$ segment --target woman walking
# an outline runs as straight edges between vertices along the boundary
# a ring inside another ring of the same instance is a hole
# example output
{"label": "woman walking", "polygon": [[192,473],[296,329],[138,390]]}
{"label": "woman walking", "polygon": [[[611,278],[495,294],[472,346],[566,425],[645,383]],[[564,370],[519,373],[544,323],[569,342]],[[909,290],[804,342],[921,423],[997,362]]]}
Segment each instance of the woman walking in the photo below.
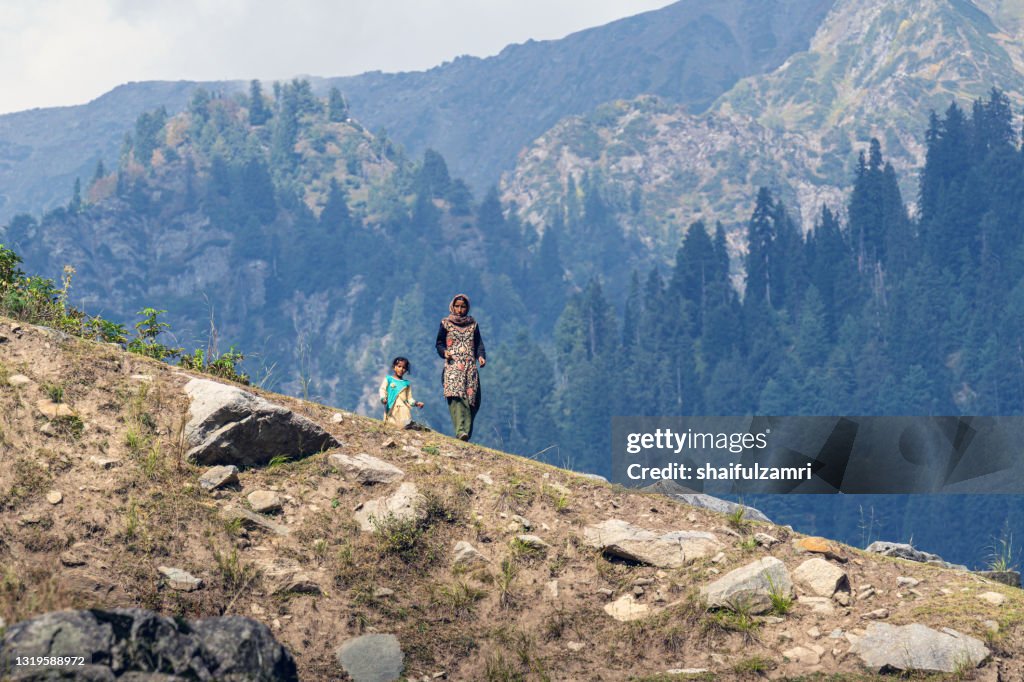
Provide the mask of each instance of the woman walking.
{"label": "woman walking", "polygon": [[435,346],[439,356],[445,360],[442,381],[444,394],[448,404],[456,437],[465,441],[472,437],[473,422],[480,405],[480,385],[478,369],[486,364],[486,353],[477,322],[469,315],[470,303],[468,297],[459,293],[452,300],[449,306],[450,314],[441,321]]}

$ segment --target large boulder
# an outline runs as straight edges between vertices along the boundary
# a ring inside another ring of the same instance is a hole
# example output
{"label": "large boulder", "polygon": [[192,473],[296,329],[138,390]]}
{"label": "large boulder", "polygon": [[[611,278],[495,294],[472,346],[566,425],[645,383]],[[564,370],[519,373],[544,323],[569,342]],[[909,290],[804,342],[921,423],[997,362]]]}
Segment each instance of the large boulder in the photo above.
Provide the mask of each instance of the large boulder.
{"label": "large boulder", "polygon": [[731,571],[714,582],[701,588],[700,592],[709,608],[725,608],[738,611],[745,610],[755,614],[767,612],[773,608],[772,596],[792,598],[794,594],[794,587],[788,571],[782,561],[774,557],[766,557],[752,563]]}
{"label": "large boulder", "polygon": [[674,531],[662,533],[649,530],[618,519],[611,519],[584,528],[584,541],[587,545],[601,550],[604,554],[661,568],[679,568],[699,558],[713,555],[721,549],[721,544],[712,533],[697,531]]}
{"label": "large boulder", "polygon": [[[250,619],[236,616],[218,617],[189,622],[174,619],[141,609],[116,609],[111,611],[93,610],[53,612],[10,626],[0,644],[0,678],[20,682],[66,679],[101,681],[120,679],[173,680],[218,680],[224,682],[298,682],[298,677],[294,660],[289,652],[275,640],[266,626]],[[62,668],[15,666],[16,657],[84,657],[85,665]]]}
{"label": "large boulder", "polygon": [[869,625],[865,634],[853,643],[850,652],[858,656],[866,667],[875,672],[911,671],[952,673],[963,672],[965,668],[975,668],[989,656],[990,652],[981,641],[948,628],[940,632],[921,624],[898,626],[875,621]]}
{"label": "large boulder", "polygon": [[242,466],[262,465],[281,455],[296,459],[340,445],[330,434],[313,422],[280,405],[275,404],[237,387],[203,379],[191,379],[184,389],[190,399],[190,418],[185,427],[185,438],[190,447],[187,456],[190,461],[200,465],[231,464]]}

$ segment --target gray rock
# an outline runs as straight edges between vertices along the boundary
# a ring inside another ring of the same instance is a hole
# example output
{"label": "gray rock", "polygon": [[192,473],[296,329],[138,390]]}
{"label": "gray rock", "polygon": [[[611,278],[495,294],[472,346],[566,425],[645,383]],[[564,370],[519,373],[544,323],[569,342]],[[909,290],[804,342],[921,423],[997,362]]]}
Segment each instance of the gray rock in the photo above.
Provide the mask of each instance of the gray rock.
{"label": "gray rock", "polygon": [[610,519],[598,524],[594,524],[584,528],[584,543],[609,555],[662,568],[678,568],[698,559],[718,552],[722,545],[713,534],[699,531],[676,531],[661,533],[649,530],[618,519]]}
{"label": "gray rock", "polygon": [[596,474],[588,473],[578,473],[579,476],[595,481],[599,482],[608,483],[608,479],[602,476]]}
{"label": "gray rock", "polygon": [[238,467],[234,465],[222,465],[212,467],[202,474],[199,480],[199,484],[203,490],[210,491],[237,484],[239,483],[238,475],[239,471]]}
{"label": "gray rock", "polygon": [[319,584],[310,576],[304,573],[298,572],[284,576],[274,588],[273,593],[281,595],[290,594],[299,594],[322,595],[323,591]]}
{"label": "gray rock", "polygon": [[475,565],[480,565],[488,563],[488,559],[467,541],[459,541],[455,543],[453,551],[453,566],[460,567],[467,567]]}
{"label": "gray rock", "polygon": [[521,525],[523,529],[527,530],[531,530],[533,526],[532,522],[527,518],[517,514],[511,516],[512,520]]}
{"label": "gray rock", "polygon": [[246,498],[253,510],[258,513],[267,514],[281,511],[282,507],[282,502],[279,496],[276,492],[264,490],[258,490],[250,493]]}
{"label": "gray rock", "polygon": [[190,419],[185,428],[185,437],[190,449],[187,454],[188,460],[198,464],[233,464],[248,466],[265,464],[278,455],[299,458],[339,445],[333,437],[318,425],[282,406],[275,404],[239,388],[204,379],[192,379],[184,388],[190,399]]}
{"label": "gray rock", "polygon": [[288,535],[291,531],[287,527],[273,522],[258,513],[232,505],[223,508],[220,514],[223,519],[228,522],[240,521],[245,528],[262,528],[273,532],[279,535]]}
{"label": "gray rock", "polygon": [[767,557],[731,571],[712,583],[701,588],[700,592],[709,608],[727,608],[731,610],[747,609],[751,613],[764,613],[772,608],[771,596],[773,593],[792,598],[794,593],[793,584],[788,571],[782,561],[774,557]]}
{"label": "gray rock", "polygon": [[607,604],[603,607],[605,612],[616,620],[626,622],[643,618],[651,613],[651,609],[648,605],[637,602],[633,596],[628,594],[622,596],[615,601]]}
{"label": "gray rock", "polygon": [[551,546],[538,536],[530,534],[517,534],[516,539],[524,545],[533,549],[541,550],[549,548]]}
{"label": "gray rock", "polygon": [[897,543],[882,541],[877,541],[870,544],[865,551],[916,562],[935,564],[954,569],[967,570],[965,566],[950,563],[943,560],[940,556],[919,550],[906,543]]}
{"label": "gray rock", "polygon": [[866,667],[876,672],[884,672],[910,670],[925,672],[940,672],[951,673],[966,666],[976,668],[991,654],[981,641],[948,628],[940,632],[921,624],[897,626],[886,623],[874,622],[868,626],[865,634],[853,643],[850,652],[858,656]]}
{"label": "gray rock", "polygon": [[31,379],[26,376],[22,374],[15,374],[8,377],[8,384],[13,387],[20,387],[25,386],[32,383]]}
{"label": "gray rock", "polygon": [[365,453],[360,453],[354,456],[336,453],[329,456],[329,463],[339,469],[347,480],[353,480],[365,484],[388,483],[396,481],[404,477],[404,471],[385,461]]}
{"label": "gray rock", "polygon": [[337,659],[342,668],[351,678],[353,682],[393,682],[401,677],[404,667],[404,656],[397,638],[394,634],[368,634],[347,641],[341,645],[337,651]]}
{"label": "gray rock", "polygon": [[850,587],[848,576],[843,570],[821,557],[815,557],[804,562],[793,571],[793,579],[807,588],[815,595],[830,598],[838,591],[842,590],[849,591]]}
{"label": "gray rock", "polygon": [[92,465],[105,470],[120,466],[121,460],[117,458],[110,458],[90,456],[89,461]]}
{"label": "gray rock", "polygon": [[202,580],[181,569],[172,567],[160,566],[158,570],[167,580],[168,586],[176,590],[190,592],[201,588],[203,583]]}
{"label": "gray rock", "polygon": [[[298,682],[295,663],[290,653],[275,640],[266,626],[250,619],[235,616],[212,618],[190,622],[180,621],[140,609],[116,609],[109,611],[98,610],[53,612],[16,624],[6,630],[0,646],[0,677],[23,682],[62,679],[89,681],[126,680],[217,680],[225,682]],[[14,657],[55,657],[84,657],[87,664],[73,668],[74,677],[55,677],[42,669],[12,666]]]}
{"label": "gray rock", "polygon": [[396,492],[389,496],[372,500],[365,503],[354,515],[355,520],[359,523],[362,531],[369,532],[374,530],[374,521],[379,523],[390,517],[400,520],[425,519],[425,512],[422,508],[423,499],[414,483],[402,483]]}
{"label": "gray rock", "polygon": [[645,492],[662,494],[687,505],[727,514],[733,514],[738,507],[744,507],[744,519],[766,522],[771,522],[769,518],[760,511],[754,508],[693,491],[672,481],[661,481],[641,489]]}

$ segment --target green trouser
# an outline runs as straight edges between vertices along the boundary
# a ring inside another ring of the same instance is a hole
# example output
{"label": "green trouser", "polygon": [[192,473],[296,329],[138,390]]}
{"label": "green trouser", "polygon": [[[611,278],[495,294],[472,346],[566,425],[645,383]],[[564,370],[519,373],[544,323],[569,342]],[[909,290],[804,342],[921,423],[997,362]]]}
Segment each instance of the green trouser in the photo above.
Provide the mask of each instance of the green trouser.
{"label": "green trouser", "polygon": [[468,398],[446,397],[448,404],[453,426],[456,436],[463,433],[472,437],[473,423],[476,412],[476,407],[471,406]]}

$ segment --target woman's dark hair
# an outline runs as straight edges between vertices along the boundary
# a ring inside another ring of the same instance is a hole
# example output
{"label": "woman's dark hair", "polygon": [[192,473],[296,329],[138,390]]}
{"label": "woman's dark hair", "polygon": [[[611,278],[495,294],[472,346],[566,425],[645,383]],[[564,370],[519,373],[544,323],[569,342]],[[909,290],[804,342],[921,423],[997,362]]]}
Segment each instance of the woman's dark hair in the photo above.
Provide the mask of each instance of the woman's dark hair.
{"label": "woman's dark hair", "polygon": [[411,365],[410,361],[406,358],[402,356],[399,356],[394,358],[391,364],[392,368],[400,362],[404,362],[406,366],[406,372],[411,374]]}

